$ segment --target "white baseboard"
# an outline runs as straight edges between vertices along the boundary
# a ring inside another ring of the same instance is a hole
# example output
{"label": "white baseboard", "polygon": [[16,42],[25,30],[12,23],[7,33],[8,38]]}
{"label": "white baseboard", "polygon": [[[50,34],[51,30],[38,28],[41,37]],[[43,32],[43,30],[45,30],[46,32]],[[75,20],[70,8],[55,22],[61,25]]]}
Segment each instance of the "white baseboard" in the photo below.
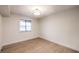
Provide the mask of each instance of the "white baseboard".
{"label": "white baseboard", "polygon": [[5,46],[13,44],[24,41],[30,40],[35,38],[39,38],[37,37],[33,37],[31,38],[22,40],[14,42],[11,42],[3,45],[1,46]]}
{"label": "white baseboard", "polygon": [[41,36],[39,37],[47,40],[51,42],[53,42],[62,46],[64,46],[71,49],[79,52],[79,50],[74,48],[62,43],[57,42],[50,40],[49,39],[51,38],[46,38]]}

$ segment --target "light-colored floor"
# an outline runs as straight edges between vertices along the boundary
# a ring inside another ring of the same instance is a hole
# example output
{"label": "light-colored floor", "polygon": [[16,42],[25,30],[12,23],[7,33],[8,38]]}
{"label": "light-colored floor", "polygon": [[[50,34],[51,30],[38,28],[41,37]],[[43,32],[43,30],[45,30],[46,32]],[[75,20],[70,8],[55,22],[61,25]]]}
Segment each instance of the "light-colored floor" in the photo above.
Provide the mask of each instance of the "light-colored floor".
{"label": "light-colored floor", "polygon": [[77,52],[73,50],[66,47],[64,47],[60,45],[50,42],[44,39],[38,38],[36,39],[34,39],[22,42],[18,43],[17,43],[3,47],[3,48],[2,52],[6,52],[10,53],[8,52],[12,53],[10,52],[15,53],[28,53],[26,52],[31,53],[72,53]]}

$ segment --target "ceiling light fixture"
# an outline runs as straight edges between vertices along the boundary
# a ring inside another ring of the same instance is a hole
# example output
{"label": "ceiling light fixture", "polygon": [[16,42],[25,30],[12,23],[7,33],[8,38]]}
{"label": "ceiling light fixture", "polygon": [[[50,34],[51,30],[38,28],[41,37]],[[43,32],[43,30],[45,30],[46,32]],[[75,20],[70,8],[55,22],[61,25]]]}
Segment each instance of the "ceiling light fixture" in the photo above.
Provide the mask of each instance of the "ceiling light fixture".
{"label": "ceiling light fixture", "polygon": [[36,8],[33,12],[33,14],[38,16],[39,14],[40,16],[40,10]]}

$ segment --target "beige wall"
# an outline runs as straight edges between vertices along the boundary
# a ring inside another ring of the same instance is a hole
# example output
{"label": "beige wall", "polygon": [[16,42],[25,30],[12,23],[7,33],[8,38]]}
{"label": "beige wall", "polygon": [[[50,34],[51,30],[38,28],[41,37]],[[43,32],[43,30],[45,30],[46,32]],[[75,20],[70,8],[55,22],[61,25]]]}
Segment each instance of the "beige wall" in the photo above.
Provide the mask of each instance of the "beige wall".
{"label": "beige wall", "polygon": [[20,32],[19,29],[19,20],[22,19],[28,19],[28,17],[24,17],[15,15],[11,15],[10,17],[3,17],[3,36],[4,34],[3,41],[3,45],[5,45],[17,42],[26,40],[38,37],[38,23],[36,19],[32,19],[32,31],[30,32]]}
{"label": "beige wall", "polygon": [[2,43],[1,45],[2,37],[2,18],[0,14],[0,49],[1,51]]}
{"label": "beige wall", "polygon": [[74,9],[67,10],[65,11],[59,12],[55,14],[51,14],[53,15],[47,17],[40,20],[40,25],[41,31],[40,29],[41,34],[40,32],[40,37],[44,38],[50,41],[63,45],[68,47],[79,51],[79,9],[78,8],[74,8]]}

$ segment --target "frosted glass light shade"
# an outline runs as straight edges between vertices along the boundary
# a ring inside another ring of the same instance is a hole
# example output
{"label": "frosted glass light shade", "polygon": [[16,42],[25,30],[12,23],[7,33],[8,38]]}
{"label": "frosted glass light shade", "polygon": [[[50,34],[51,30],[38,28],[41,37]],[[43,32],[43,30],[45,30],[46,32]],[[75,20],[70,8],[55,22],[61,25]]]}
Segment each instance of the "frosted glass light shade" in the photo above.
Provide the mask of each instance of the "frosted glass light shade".
{"label": "frosted glass light shade", "polygon": [[40,15],[40,10],[36,9],[33,11],[34,16],[35,15]]}

